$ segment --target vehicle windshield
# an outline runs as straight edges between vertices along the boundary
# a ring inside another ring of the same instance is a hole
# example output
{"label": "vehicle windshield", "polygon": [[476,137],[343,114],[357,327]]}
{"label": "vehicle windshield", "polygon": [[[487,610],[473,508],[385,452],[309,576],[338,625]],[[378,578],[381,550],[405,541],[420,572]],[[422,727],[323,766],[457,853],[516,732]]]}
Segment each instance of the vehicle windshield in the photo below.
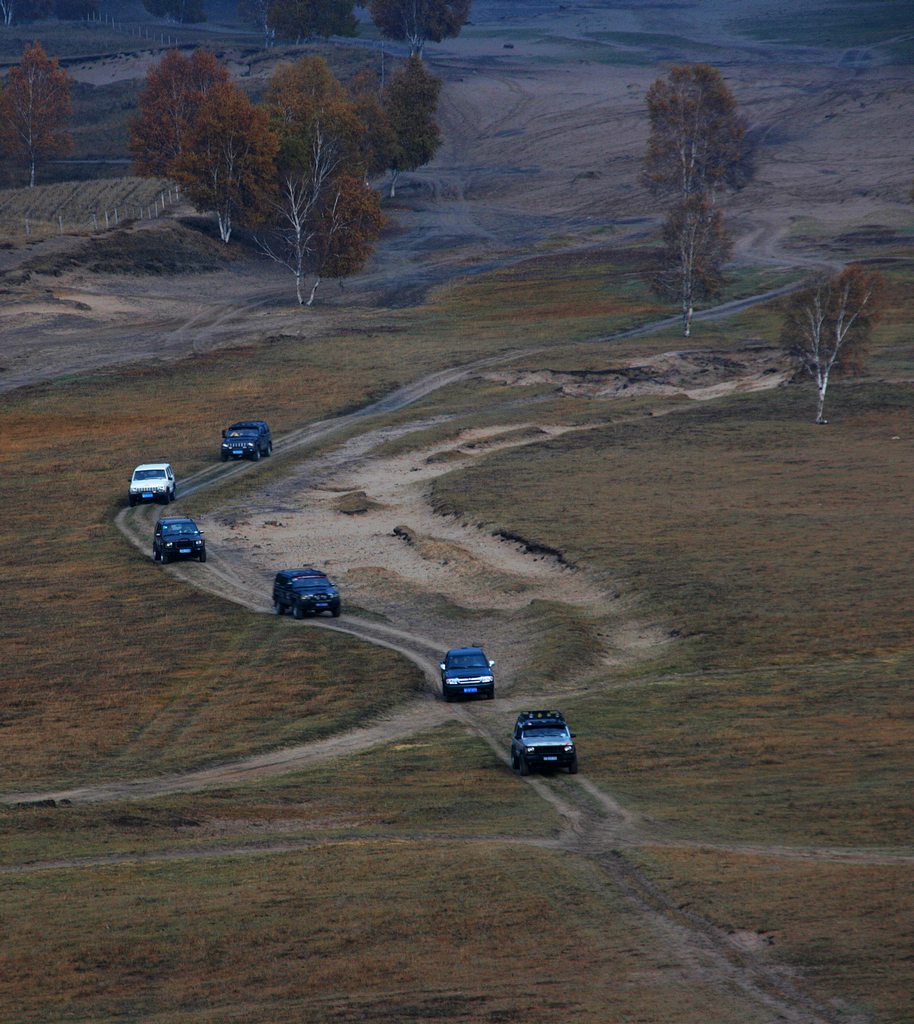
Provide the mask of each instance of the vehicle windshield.
{"label": "vehicle windshield", "polygon": [[568,738],[570,734],[566,726],[561,726],[555,723],[549,725],[539,724],[532,726],[523,726],[523,736],[530,738]]}
{"label": "vehicle windshield", "polygon": [[473,654],[469,655],[461,655],[451,656],[448,661],[448,667],[461,669],[468,668],[482,668],[487,669],[490,667],[484,655],[478,654]]}
{"label": "vehicle windshield", "polygon": [[162,479],[166,477],[165,471],[160,469],[149,469],[145,470],[138,470],[134,472],[134,480],[145,480]]}
{"label": "vehicle windshield", "polygon": [[184,521],[162,524],[162,533],[200,533],[195,523],[189,520]]}
{"label": "vehicle windshield", "polygon": [[229,438],[254,439],[258,436],[258,432],[256,430],[248,429],[234,429],[229,431],[227,435]]}
{"label": "vehicle windshield", "polygon": [[300,578],[293,581],[293,589],[300,591],[326,590],[331,586],[330,582],[325,578]]}

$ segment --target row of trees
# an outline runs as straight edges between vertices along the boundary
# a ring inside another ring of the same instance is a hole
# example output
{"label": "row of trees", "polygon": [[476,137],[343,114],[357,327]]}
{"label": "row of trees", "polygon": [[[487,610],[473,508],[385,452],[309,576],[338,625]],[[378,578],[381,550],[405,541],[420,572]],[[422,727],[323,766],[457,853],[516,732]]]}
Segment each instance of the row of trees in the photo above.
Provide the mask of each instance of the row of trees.
{"label": "row of trees", "polygon": [[[295,40],[335,35],[348,36],[357,34],[357,20],[353,11],[356,6],[367,7],[372,20],[386,38],[408,42],[411,54],[421,54],[427,41],[438,42],[458,34],[469,17],[471,0],[239,0],[238,11],[241,18],[261,31],[268,47],[276,38]],[[167,17],[183,23],[198,22],[206,19],[204,0],[142,0],[146,10],[158,17]],[[0,0],[4,2],[44,3],[52,0]]]}
{"label": "row of trees", "polygon": [[[400,172],[417,168],[430,160],[441,141],[434,119],[440,85],[416,55],[403,63],[382,91],[371,73],[361,74],[345,89],[321,57],[310,57],[279,68],[269,82],[262,105],[254,105],[210,51],[197,50],[188,58],[173,50],[148,72],[138,115],[131,124],[130,145],[137,173],[175,178],[198,209],[215,212],[221,239],[228,243],[236,224],[251,228],[263,253],[293,273],[298,301],[310,305],[322,277],[345,277],[359,269],[368,257],[381,229],[380,196],[368,183],[373,176],[390,169],[393,183]],[[305,280],[314,278],[306,300]]]}
{"label": "row of trees", "polygon": [[[660,295],[678,302],[685,336],[689,336],[696,301],[717,295],[723,282],[724,265],[733,247],[718,202],[726,191],[742,187],[752,174],[752,154],[746,144],[747,130],[734,98],[717,69],[705,64],[675,66],[666,78],[655,81],[646,95],[650,130],[642,177],[649,190],[669,204],[661,233],[662,246],[652,287]],[[851,266],[836,274],[823,274],[788,300],[780,341],[800,371],[815,380],[817,395],[816,422],[825,424],[824,407],[829,380],[834,373],[860,371],[877,312],[881,278],[859,266]]]}
{"label": "row of trees", "polygon": [[[356,6],[367,7],[372,20],[385,38],[408,43],[411,55],[421,55],[426,44],[457,36],[469,18],[471,0],[238,0],[238,12],[243,21],[256,27],[263,33],[265,46],[270,46],[277,38],[298,41],[315,37],[352,36],[357,32]],[[98,13],[99,0],[0,0],[0,21],[7,25],[15,22],[32,22],[54,17],[63,20],[79,20]],[[143,6],[154,16],[186,24],[206,21],[205,0],[143,0]]]}

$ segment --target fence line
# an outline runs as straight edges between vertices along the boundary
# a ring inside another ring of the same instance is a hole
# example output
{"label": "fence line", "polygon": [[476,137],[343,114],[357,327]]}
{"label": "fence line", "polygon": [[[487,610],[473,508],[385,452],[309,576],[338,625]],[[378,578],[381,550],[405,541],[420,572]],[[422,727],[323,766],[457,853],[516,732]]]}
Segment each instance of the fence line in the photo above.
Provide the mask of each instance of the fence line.
{"label": "fence line", "polygon": [[[44,228],[43,233],[54,233],[54,228],[59,235],[69,232],[86,232],[100,233],[112,229],[127,220],[146,220],[157,219],[168,207],[180,201],[181,197],[179,184],[173,184],[159,193],[151,202],[124,201],[116,204],[110,209],[97,210],[90,213],[87,219],[67,220],[62,212],[52,215],[53,220],[34,218],[30,209],[23,216],[24,233],[26,237],[31,237],[34,229]],[[2,218],[8,221],[13,218]]]}
{"label": "fence line", "polygon": [[[104,13],[98,12],[94,14],[90,12],[85,17],[86,24],[104,27],[116,32],[120,32],[147,42],[154,46],[174,47],[182,45],[196,45],[200,41],[195,37],[191,39],[181,39],[166,32],[157,26],[151,26],[147,24],[125,22],[116,20],[114,16]],[[260,38],[260,34],[252,32],[234,32],[231,34],[245,37]],[[187,32],[194,33],[193,29],[188,28]]]}

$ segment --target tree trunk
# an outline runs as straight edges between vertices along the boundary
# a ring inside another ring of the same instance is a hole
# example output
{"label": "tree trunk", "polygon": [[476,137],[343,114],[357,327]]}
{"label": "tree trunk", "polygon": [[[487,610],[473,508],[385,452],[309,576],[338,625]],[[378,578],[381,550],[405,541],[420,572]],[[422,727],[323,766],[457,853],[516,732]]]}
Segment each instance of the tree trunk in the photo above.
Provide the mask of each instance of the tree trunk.
{"label": "tree trunk", "polygon": [[300,306],[304,305],[304,300],[302,288],[303,283],[303,279],[302,275],[297,273],[295,276],[297,301]]}
{"label": "tree trunk", "polygon": [[818,424],[827,424],[828,421],[824,418],[824,407],[828,382],[827,376],[818,383],[817,392],[817,409],[815,422]]}
{"label": "tree trunk", "polygon": [[218,223],[220,238],[224,243],[228,243],[231,235],[232,228],[230,215],[217,212]]}
{"label": "tree trunk", "polygon": [[690,337],[692,319],[694,310],[691,304],[689,304],[684,307],[683,313],[684,337]]}
{"label": "tree trunk", "polygon": [[396,184],[399,177],[400,172],[398,170],[392,169],[392,174],[389,193],[389,198],[395,198],[396,192]]}
{"label": "tree trunk", "polygon": [[34,155],[30,161],[30,175],[29,186],[30,188],[35,187],[36,181],[36,161]]}
{"label": "tree trunk", "polygon": [[312,307],[315,296],[316,291],[321,279],[318,275],[316,278],[309,297],[306,304],[308,307]]}

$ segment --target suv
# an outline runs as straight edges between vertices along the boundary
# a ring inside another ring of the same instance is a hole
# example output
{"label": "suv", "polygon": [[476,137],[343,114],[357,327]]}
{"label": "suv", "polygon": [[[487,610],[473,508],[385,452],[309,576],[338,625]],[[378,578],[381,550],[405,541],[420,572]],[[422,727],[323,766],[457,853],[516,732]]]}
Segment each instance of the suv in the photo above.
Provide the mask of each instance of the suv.
{"label": "suv", "polygon": [[247,458],[257,461],[263,456],[269,457],[272,453],[272,441],[270,428],[265,421],[239,421],[222,431],[222,440],[220,455],[222,461],[226,461],[230,458],[239,459]]}
{"label": "suv", "polygon": [[331,580],[322,571],[308,567],[278,571],[273,584],[273,598],[274,610],[277,615],[283,615],[288,609],[296,619],[301,619],[307,614],[318,614],[329,610],[333,617],[339,617],[341,610],[341,602],[339,592]]}
{"label": "suv", "polygon": [[175,500],[176,494],[176,482],[174,473],[170,464],[166,463],[139,464],[134,471],[129,485],[128,502],[131,507],[135,506],[138,502],[153,501],[159,501],[165,504]]}
{"label": "suv", "polygon": [[185,517],[164,517],[159,519],[154,532],[152,551],[153,560],[168,563],[175,559],[190,559],[195,558],[201,563],[206,561],[206,550],[204,538],[193,519]]}
{"label": "suv", "polygon": [[569,774],[578,774],[577,750],[573,741],[575,736],[569,729],[563,715],[554,709],[520,712],[516,721],[511,746],[511,758],[512,768],[519,771],[522,776],[528,776],[533,767],[567,767]]}
{"label": "suv", "polygon": [[445,701],[450,701],[459,696],[470,696],[494,699],[494,678],[491,670],[496,662],[487,658],[481,647],[465,647],[449,650],[439,666],[441,672],[442,692]]}

